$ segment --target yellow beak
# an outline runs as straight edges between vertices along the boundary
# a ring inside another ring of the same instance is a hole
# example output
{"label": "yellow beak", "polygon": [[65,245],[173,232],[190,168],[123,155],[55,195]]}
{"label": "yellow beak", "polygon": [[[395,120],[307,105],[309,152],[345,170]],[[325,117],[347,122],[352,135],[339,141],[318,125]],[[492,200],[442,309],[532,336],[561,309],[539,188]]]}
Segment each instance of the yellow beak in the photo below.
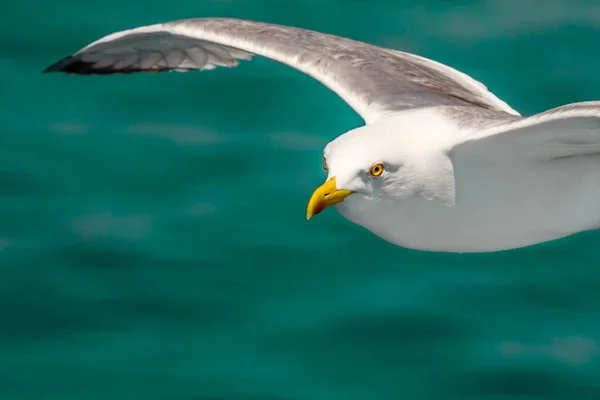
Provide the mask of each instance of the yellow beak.
{"label": "yellow beak", "polygon": [[341,202],[348,196],[355,192],[348,190],[338,190],[336,186],[336,178],[334,177],[327,181],[314,192],[309,201],[306,216],[307,220],[310,220],[313,216],[318,214],[326,208]]}

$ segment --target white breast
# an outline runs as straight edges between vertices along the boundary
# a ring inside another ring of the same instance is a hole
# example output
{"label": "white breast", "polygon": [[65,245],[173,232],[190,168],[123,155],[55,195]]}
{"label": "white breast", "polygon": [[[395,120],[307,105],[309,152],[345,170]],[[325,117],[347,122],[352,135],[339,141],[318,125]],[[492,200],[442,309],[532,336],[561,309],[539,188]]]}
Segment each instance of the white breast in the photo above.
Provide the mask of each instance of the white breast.
{"label": "white breast", "polygon": [[[486,171],[486,176],[477,176],[477,170],[470,179],[477,179],[479,189],[466,198],[457,198],[454,207],[439,201],[416,197],[390,204],[376,203],[357,196],[351,196],[336,208],[348,219],[366,228],[381,238],[403,247],[431,251],[454,252],[487,252],[518,248],[560,238],[582,231],[600,227],[600,156],[596,155],[585,158],[555,160],[546,164],[533,165],[527,169],[511,169],[504,166],[493,172]],[[551,182],[562,182],[557,186]]]}

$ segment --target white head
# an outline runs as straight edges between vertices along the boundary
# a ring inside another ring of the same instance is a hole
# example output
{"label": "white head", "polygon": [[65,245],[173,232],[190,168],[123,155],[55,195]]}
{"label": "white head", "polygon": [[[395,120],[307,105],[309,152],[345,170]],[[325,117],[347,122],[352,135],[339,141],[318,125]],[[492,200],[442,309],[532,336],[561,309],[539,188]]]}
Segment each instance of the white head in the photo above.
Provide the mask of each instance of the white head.
{"label": "white head", "polygon": [[382,123],[364,126],[341,135],[325,147],[323,157],[323,167],[329,172],[326,182],[313,193],[307,209],[307,219],[321,212],[324,208],[334,205],[348,218],[360,223],[360,219],[399,204],[406,204],[415,199],[440,200],[447,203],[454,200],[454,186],[451,162],[445,154],[449,140],[447,129],[416,129],[404,120],[390,119]]}

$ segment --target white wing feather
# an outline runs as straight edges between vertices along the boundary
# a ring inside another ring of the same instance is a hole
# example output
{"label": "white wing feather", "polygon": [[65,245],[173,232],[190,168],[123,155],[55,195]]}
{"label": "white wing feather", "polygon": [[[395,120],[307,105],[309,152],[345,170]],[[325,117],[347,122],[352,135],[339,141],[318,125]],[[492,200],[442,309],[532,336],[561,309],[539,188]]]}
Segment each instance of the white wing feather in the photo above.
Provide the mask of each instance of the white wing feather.
{"label": "white wing feather", "polygon": [[600,102],[582,102],[559,107],[530,117],[501,123],[483,129],[479,127],[465,133],[466,140],[455,145],[450,153],[452,158],[480,158],[489,162],[495,161],[506,162],[534,162],[552,159],[600,153]]}
{"label": "white wing feather", "polygon": [[[587,222],[585,213],[591,211],[598,200],[595,196],[600,188],[600,102],[588,102],[563,106],[531,117],[500,124],[477,132],[466,132],[466,140],[454,146],[449,153],[454,172],[455,204],[469,217],[480,215],[481,223],[485,225],[491,216],[495,216],[496,229],[511,229],[512,224],[526,225],[531,221],[515,220],[513,210],[517,210],[533,221],[539,221],[540,226],[546,224],[553,235],[568,226],[578,220],[582,224],[595,223],[593,219]],[[563,215],[543,214],[545,209],[562,210]]]}

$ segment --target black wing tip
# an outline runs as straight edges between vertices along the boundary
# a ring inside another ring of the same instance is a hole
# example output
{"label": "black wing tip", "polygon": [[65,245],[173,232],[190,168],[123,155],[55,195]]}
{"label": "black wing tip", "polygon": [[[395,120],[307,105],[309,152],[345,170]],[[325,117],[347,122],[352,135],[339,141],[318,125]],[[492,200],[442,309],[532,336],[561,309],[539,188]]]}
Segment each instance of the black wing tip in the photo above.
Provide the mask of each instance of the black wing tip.
{"label": "black wing tip", "polygon": [[43,73],[61,72],[65,72],[64,69],[68,64],[70,64],[73,58],[72,56],[68,56],[51,65],[43,70]]}
{"label": "black wing tip", "polygon": [[169,67],[147,69],[137,68],[128,68],[116,69],[112,66],[102,67],[94,67],[94,63],[82,61],[81,59],[75,56],[69,56],[64,58],[44,69],[42,73],[50,73],[59,72],[68,74],[85,75],[98,75],[121,74],[128,74],[142,72],[166,72],[174,69]]}
{"label": "black wing tip", "polygon": [[79,58],[74,56],[68,56],[51,65],[43,70],[43,73],[47,73],[60,72],[70,74],[74,74],[85,75],[102,73],[103,69],[93,69],[93,63],[83,61]]}
{"label": "black wing tip", "polygon": [[51,65],[42,71],[45,73],[59,72],[68,74],[85,75],[102,75],[113,74],[130,73],[136,71],[125,69],[119,70],[110,66],[103,68],[94,67],[94,63],[81,60],[78,56],[68,56]]}

